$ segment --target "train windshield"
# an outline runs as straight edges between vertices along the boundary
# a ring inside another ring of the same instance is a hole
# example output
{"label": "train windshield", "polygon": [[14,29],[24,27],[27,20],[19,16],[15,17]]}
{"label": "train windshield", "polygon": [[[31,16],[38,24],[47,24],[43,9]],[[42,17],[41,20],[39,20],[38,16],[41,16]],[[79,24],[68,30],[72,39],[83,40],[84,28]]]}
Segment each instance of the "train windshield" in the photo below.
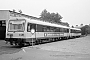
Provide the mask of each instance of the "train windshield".
{"label": "train windshield", "polygon": [[8,31],[24,31],[25,29],[25,20],[10,20],[9,23]]}

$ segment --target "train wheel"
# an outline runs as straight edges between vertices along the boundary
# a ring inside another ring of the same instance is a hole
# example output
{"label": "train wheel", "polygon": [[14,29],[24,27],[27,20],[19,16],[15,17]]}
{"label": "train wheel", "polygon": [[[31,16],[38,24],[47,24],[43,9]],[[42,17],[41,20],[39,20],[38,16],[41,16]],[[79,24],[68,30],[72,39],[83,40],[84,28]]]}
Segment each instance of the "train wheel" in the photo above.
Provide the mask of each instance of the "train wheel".
{"label": "train wheel", "polygon": [[10,41],[10,45],[13,45],[13,43],[14,42]]}
{"label": "train wheel", "polygon": [[60,42],[61,38],[61,36],[59,39]]}
{"label": "train wheel", "polygon": [[53,37],[52,41],[54,42],[55,40]]}
{"label": "train wheel", "polygon": [[37,45],[39,44],[37,39],[35,42],[36,46]]}
{"label": "train wheel", "polygon": [[61,37],[61,40],[63,40],[63,37]]}
{"label": "train wheel", "polygon": [[42,42],[41,38],[39,41],[40,45]]}
{"label": "train wheel", "polygon": [[30,46],[32,44],[29,42],[26,43]]}
{"label": "train wheel", "polygon": [[25,44],[24,43],[20,43],[17,45],[21,46],[25,46]]}
{"label": "train wheel", "polygon": [[69,39],[67,38],[69,37],[65,37],[65,40]]}
{"label": "train wheel", "polygon": [[16,46],[19,44],[15,43]]}
{"label": "train wheel", "polygon": [[56,41],[60,40],[58,39],[60,38],[56,38]]}
{"label": "train wheel", "polygon": [[70,37],[67,37],[67,41],[69,38]]}
{"label": "train wheel", "polygon": [[51,38],[48,39],[50,43],[52,40]]}

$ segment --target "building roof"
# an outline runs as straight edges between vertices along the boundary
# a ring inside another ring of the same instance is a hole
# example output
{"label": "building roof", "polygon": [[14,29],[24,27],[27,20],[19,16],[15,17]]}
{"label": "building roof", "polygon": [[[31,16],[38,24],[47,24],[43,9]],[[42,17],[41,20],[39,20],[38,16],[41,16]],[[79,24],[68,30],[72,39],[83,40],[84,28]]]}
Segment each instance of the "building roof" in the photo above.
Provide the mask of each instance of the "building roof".
{"label": "building roof", "polygon": [[39,18],[32,16],[24,14],[18,12],[14,12],[10,10],[9,11],[9,12],[14,13],[15,15],[15,13],[22,16],[29,18],[35,19],[39,19]]}

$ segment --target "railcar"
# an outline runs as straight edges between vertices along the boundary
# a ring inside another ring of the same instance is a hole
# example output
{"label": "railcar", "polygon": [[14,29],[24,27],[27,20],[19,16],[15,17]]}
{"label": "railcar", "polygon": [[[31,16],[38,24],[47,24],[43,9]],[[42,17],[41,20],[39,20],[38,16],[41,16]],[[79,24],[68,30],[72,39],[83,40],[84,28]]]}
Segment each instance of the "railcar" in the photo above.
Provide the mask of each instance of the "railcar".
{"label": "railcar", "polygon": [[[38,44],[46,42],[50,42],[62,39],[67,39],[73,37],[80,36],[80,32],[78,32],[78,35],[75,31],[77,31],[75,30],[80,31],[80,29],[72,28],[60,25],[54,23],[50,23],[39,19],[30,18],[18,17],[14,17],[10,18],[6,24],[6,37],[5,41],[11,42],[9,43],[12,45],[18,45],[22,46],[20,45],[30,44],[28,45],[34,44],[32,45],[37,44]],[[73,31],[74,30],[74,33]]]}
{"label": "railcar", "polygon": [[71,38],[80,37],[81,35],[81,29],[75,28],[70,28],[70,36]]}

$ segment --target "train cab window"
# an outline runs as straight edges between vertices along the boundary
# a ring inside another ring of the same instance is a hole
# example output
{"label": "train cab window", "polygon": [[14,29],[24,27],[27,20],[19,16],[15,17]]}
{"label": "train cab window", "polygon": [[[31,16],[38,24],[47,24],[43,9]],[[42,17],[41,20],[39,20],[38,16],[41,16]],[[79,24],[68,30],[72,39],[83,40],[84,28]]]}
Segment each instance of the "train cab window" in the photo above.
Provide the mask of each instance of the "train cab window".
{"label": "train cab window", "polygon": [[63,28],[65,33],[67,32],[67,29],[65,28]]}
{"label": "train cab window", "polygon": [[20,31],[24,31],[25,29],[25,20],[10,20],[9,23],[8,27],[8,31],[18,31],[16,32]]}

